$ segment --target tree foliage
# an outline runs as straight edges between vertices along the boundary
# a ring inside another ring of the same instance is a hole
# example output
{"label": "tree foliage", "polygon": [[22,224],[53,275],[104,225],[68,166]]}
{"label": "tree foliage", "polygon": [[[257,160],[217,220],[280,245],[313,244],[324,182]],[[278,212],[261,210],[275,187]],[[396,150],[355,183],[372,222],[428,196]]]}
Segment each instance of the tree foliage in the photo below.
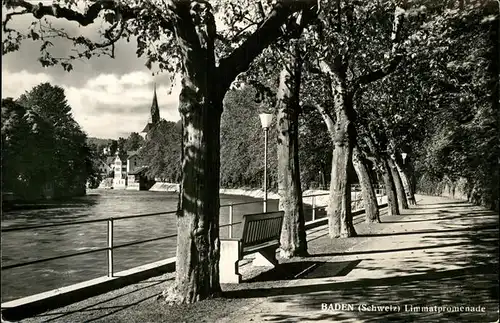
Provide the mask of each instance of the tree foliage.
{"label": "tree foliage", "polygon": [[2,152],[4,188],[10,190],[22,197],[28,199],[34,199],[53,196],[60,197],[85,194],[85,185],[88,178],[94,175],[93,163],[90,149],[86,142],[86,135],[73,118],[62,88],[45,83],[35,87],[15,101],[11,99],[2,100],[2,129],[3,143]]}
{"label": "tree foliage", "polygon": [[499,153],[497,116],[498,106],[498,53],[498,9],[490,5],[472,3],[460,8],[456,2],[455,7],[442,6],[435,8],[419,33],[414,34],[415,41],[407,48],[408,54],[397,71],[384,79],[369,86],[358,104],[358,120],[363,132],[373,137],[380,145],[380,149],[399,158],[401,152],[408,153],[406,164],[416,169],[420,190],[429,193],[439,193],[443,186],[438,184],[444,180],[454,182],[461,178],[466,178],[468,194],[475,190],[476,200],[484,199],[483,203],[491,206],[498,195],[498,176],[497,157]]}
{"label": "tree foliage", "polygon": [[[224,187],[262,187],[263,181],[264,161],[264,133],[260,123],[258,114],[262,112],[263,107],[254,100],[258,92],[251,86],[246,86],[240,90],[230,90],[227,94],[224,101],[224,111],[221,122],[221,185]],[[272,127],[269,132],[268,149],[268,178],[269,188],[276,189],[277,178],[276,169],[277,162],[276,158],[276,134]]]}
{"label": "tree foliage", "polygon": [[498,7],[491,6],[470,6],[463,9],[446,11],[441,19],[446,19],[446,23],[438,21],[431,31],[434,38],[431,44],[433,57],[431,63],[434,67],[434,94],[432,98],[435,109],[435,117],[427,127],[429,132],[421,144],[417,168],[420,176],[420,188],[430,192],[437,182],[446,179],[454,182],[461,178],[466,180],[465,192],[472,201],[494,208],[498,208],[498,195],[500,143],[498,136],[498,116],[499,102],[498,85],[499,71],[498,62],[499,52],[498,47],[499,24]]}
{"label": "tree foliage", "polygon": [[[270,111],[269,101],[260,102],[261,90],[255,89],[252,85],[247,85],[241,89],[234,89],[229,91],[225,98],[221,126],[221,186],[226,187],[250,187],[255,188],[262,187],[263,174],[264,134],[258,117],[258,113]],[[305,106],[302,110],[299,125],[299,156],[301,168],[301,181],[304,189],[329,182],[329,170],[331,163],[331,143],[324,124],[318,117],[318,113],[313,108]],[[268,187],[274,191],[277,187],[277,173],[276,138],[275,125],[273,124],[269,132],[268,153]]]}
{"label": "tree foliage", "polygon": [[318,112],[314,107],[308,106],[303,106],[301,116],[299,120],[299,156],[301,168],[301,181],[305,188],[314,188],[321,187],[326,190],[326,185],[330,180],[330,174],[332,155],[332,143],[325,124]]}
{"label": "tree foliage", "polygon": [[132,151],[136,151],[143,146],[144,142],[144,138],[141,136],[136,132],[132,132],[126,140],[124,144],[124,145],[123,149],[128,152]]}
{"label": "tree foliage", "polygon": [[170,121],[162,120],[151,130],[149,140],[145,141],[143,148],[140,151],[140,156],[143,162],[148,168],[147,175],[152,178],[157,178],[167,182],[178,183],[181,177],[181,169],[180,165],[181,155],[181,125],[179,122],[175,123]]}

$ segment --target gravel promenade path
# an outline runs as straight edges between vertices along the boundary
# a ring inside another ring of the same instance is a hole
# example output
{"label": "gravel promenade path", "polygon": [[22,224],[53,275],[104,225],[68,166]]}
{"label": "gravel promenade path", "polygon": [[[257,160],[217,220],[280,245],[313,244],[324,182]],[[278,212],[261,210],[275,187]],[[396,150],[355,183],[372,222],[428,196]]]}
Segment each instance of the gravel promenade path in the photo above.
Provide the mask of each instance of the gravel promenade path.
{"label": "gravel promenade path", "polygon": [[382,223],[368,225],[362,222],[362,216],[355,219],[358,237],[345,239],[329,239],[325,226],[308,231],[310,257],[295,259],[284,262],[273,271],[242,265],[243,283],[238,285],[223,285],[224,297],[181,306],[167,306],[157,299],[162,291],[173,282],[173,274],[167,274],[27,319],[22,322],[208,322],[454,322],[498,322],[498,253],[499,245],[498,226],[499,218],[497,214],[461,201],[438,197],[418,196],[417,205],[402,211],[402,215],[390,217],[382,212]]}

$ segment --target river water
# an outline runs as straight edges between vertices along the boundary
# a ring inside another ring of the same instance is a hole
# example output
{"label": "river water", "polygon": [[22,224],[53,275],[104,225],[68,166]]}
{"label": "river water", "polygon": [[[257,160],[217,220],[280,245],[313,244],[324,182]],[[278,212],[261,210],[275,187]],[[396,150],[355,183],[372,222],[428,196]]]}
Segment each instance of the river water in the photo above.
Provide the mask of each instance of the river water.
{"label": "river water", "polygon": [[[56,203],[45,209],[9,211],[2,214],[2,228],[38,225],[62,222],[89,220],[130,215],[175,211],[177,204],[177,194],[165,192],[108,190],[91,190],[86,196]],[[2,266],[14,264],[106,247],[107,243],[107,222],[95,223],[7,232],[3,232],[1,237],[2,247]],[[107,252],[103,251],[94,253],[3,270],[1,274],[2,291],[0,300],[3,302],[107,275]],[[176,219],[174,213],[114,221],[114,245],[143,240],[172,234],[176,234]],[[176,248],[176,237],[127,247],[114,250],[114,268],[115,272],[175,256]],[[262,201],[254,198],[239,196],[221,195],[220,205],[233,203],[250,202],[255,203],[233,206],[233,222],[241,221],[242,214],[258,213],[262,211]],[[229,207],[220,207],[220,225],[228,224]],[[268,211],[277,210],[277,201],[269,201]],[[227,236],[228,228],[221,228],[221,236]],[[241,229],[237,224],[233,229],[236,236]]]}

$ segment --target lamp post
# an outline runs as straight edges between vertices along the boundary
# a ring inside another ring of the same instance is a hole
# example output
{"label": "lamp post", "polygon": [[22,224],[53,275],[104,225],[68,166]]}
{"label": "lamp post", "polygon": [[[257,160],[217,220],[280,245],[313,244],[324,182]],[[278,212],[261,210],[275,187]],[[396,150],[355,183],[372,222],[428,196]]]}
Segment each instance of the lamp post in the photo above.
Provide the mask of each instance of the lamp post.
{"label": "lamp post", "polygon": [[321,187],[320,188],[321,190],[325,190],[326,189],[326,185],[325,176],[323,172],[321,171],[323,170],[319,170],[320,179],[320,183]]}
{"label": "lamp post", "polygon": [[262,127],[264,130],[265,145],[264,150],[264,194],[263,211],[267,213],[267,152],[268,132],[269,128],[272,122],[273,115],[268,113],[263,113],[259,115]]}

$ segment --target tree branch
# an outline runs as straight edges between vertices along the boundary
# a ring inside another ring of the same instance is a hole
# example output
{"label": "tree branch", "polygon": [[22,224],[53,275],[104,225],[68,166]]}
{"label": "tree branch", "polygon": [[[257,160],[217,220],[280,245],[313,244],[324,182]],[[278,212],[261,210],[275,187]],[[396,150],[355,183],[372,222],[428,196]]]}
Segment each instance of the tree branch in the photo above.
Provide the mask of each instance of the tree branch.
{"label": "tree branch", "polygon": [[77,22],[83,26],[87,26],[93,23],[99,15],[100,12],[104,10],[120,11],[124,20],[136,18],[140,9],[138,8],[132,8],[122,4],[113,0],[99,0],[94,3],[83,13],[78,12],[71,9],[62,7],[57,4],[49,5],[44,5],[40,2],[39,4],[33,4],[24,0],[7,0],[4,5],[8,8],[24,8],[23,13],[31,13],[35,18],[40,19],[45,16],[52,16],[58,18],[64,18],[68,20]]}
{"label": "tree branch", "polygon": [[227,89],[238,74],[242,73],[249,68],[251,62],[261,53],[263,49],[267,47],[281,35],[280,27],[283,25],[291,14],[300,10],[311,10],[316,5],[316,1],[310,0],[282,0],[276,5],[266,19],[259,24],[260,25],[254,33],[247,38],[245,42],[231,53],[228,57],[221,59],[218,67],[219,83],[222,89]]}
{"label": "tree branch", "polygon": [[381,68],[359,77],[354,81],[354,85],[357,90],[361,85],[365,85],[371,83],[380,79],[394,72],[399,65],[403,58],[403,55],[397,55],[393,57],[389,63]]}
{"label": "tree branch", "polygon": [[[7,13],[3,22],[3,30],[7,33],[20,33],[7,27],[7,23],[13,16],[31,14],[40,21],[40,27],[43,31],[41,22],[43,18],[48,16],[76,22],[83,26],[98,22],[101,18],[112,25],[102,34],[104,40],[100,42],[95,42],[83,36],[71,37],[62,29],[58,30],[51,27],[52,35],[37,34],[32,31],[28,38],[38,39],[51,38],[57,36],[72,40],[75,45],[82,45],[87,48],[82,52],[77,52],[79,57],[90,58],[96,50],[101,50],[97,55],[105,54],[114,57],[115,44],[127,30],[127,21],[137,19],[146,21],[158,18],[159,26],[166,30],[173,30],[173,19],[175,19],[175,4],[170,0],[163,0],[164,8],[160,8],[150,2],[140,6],[132,7],[119,0],[92,0],[91,5],[82,12],[67,7],[63,7],[58,4],[46,5],[42,3],[34,4],[24,0],[5,0],[4,4],[7,9],[15,11]],[[67,59],[58,59],[45,52],[46,56],[40,58],[42,65],[47,66],[54,65],[61,61],[68,61],[77,57],[72,55]],[[7,44],[8,51],[16,51],[19,47],[20,37],[18,36],[15,41]],[[53,45],[48,41],[44,41],[41,52],[49,45]],[[70,63],[65,63],[66,67],[72,68]]]}
{"label": "tree branch", "polygon": [[25,10],[24,11],[18,12],[7,13],[5,19],[2,23],[3,27],[3,31],[7,33],[7,32],[12,31],[14,30],[10,29],[9,29],[6,27],[9,20],[14,16],[19,15],[23,15],[29,13],[29,11]]}
{"label": "tree branch", "polygon": [[335,132],[335,126],[334,119],[327,109],[326,109],[320,104],[310,103],[306,103],[305,105],[314,107],[321,115],[326,125],[331,139],[334,140]]}
{"label": "tree branch", "polygon": [[391,49],[389,61],[386,65],[376,70],[361,76],[356,79],[353,83],[355,91],[361,86],[367,84],[371,83],[380,79],[392,73],[399,65],[403,58],[403,56],[400,52],[401,40],[401,32],[403,21],[406,11],[401,6],[396,6],[394,13],[394,18],[392,31],[391,36]]}

